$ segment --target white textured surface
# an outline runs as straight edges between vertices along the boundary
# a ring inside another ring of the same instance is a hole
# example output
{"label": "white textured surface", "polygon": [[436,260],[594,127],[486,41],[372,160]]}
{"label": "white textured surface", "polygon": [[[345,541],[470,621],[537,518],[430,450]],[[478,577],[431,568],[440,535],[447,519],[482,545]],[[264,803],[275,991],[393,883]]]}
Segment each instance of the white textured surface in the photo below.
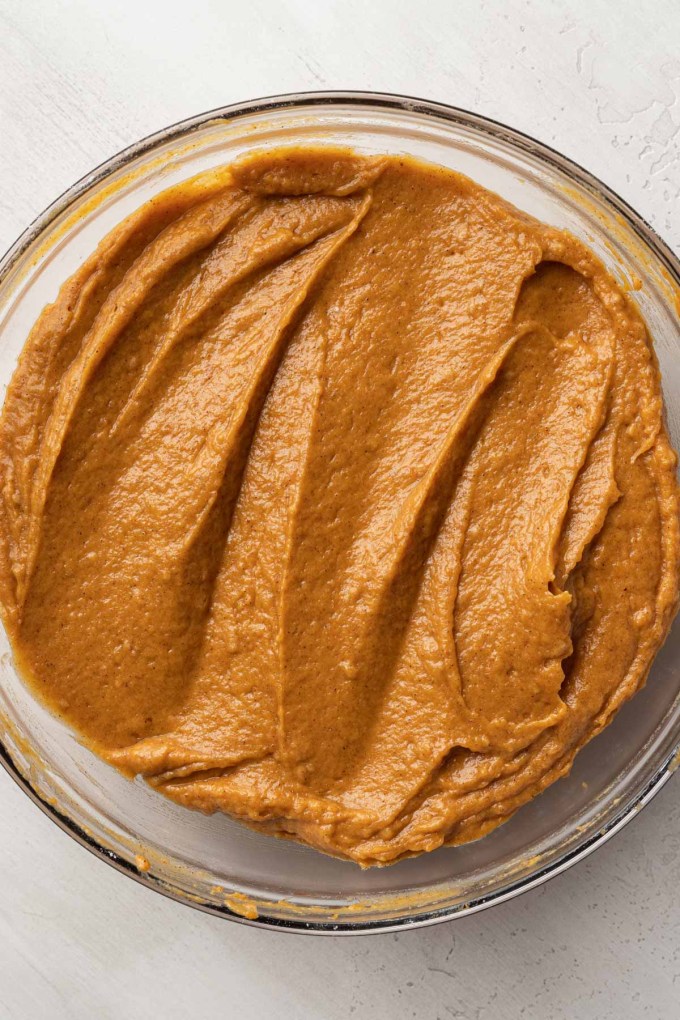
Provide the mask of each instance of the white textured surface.
{"label": "white textured surface", "polygon": [[[135,139],[178,119],[232,101],[287,91],[332,88],[372,89],[415,94],[477,110],[535,135],[573,157],[618,190],[677,250],[680,246],[680,10],[679,0],[504,0],[410,1],[404,0],[200,0],[180,4],[167,0],[0,0],[0,248],[4,249],[40,210],[83,173]],[[642,815],[592,858],[538,891],[474,917],[398,936],[339,939],[297,938],[234,926],[164,900],[103,866],[57,830],[2,773],[0,780],[0,1019],[113,1020],[275,1016],[295,1020],[395,1017],[572,1020],[678,1017],[680,1010],[680,780],[672,781]]]}

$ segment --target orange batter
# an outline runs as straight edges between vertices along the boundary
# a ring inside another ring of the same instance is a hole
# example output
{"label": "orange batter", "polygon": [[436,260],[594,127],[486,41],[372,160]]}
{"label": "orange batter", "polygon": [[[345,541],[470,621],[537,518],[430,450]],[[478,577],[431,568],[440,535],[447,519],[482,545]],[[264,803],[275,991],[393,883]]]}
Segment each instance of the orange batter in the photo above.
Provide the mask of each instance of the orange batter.
{"label": "orange batter", "polygon": [[408,159],[361,157],[343,149],[279,149],[161,194],[120,225],[67,283],[36,324],[20,357],[0,421],[0,588],[5,620],[20,668],[39,694],[106,759],[190,808],[228,813],[252,825],[370,865],[477,838],[570,769],[575,754],[642,684],[675,610],[678,592],[678,512],[674,455],[664,429],[659,375],[649,338],[634,305],[579,240],[523,215],[465,177]]}

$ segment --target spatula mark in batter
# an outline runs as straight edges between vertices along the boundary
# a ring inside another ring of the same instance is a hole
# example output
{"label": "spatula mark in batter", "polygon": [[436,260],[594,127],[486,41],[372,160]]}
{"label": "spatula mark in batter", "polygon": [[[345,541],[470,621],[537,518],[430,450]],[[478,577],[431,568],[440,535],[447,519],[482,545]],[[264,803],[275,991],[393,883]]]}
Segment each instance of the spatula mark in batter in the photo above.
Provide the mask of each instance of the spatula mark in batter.
{"label": "spatula mark in batter", "polygon": [[[500,367],[525,330],[521,330],[507,339],[476,381],[465,404],[437,452],[424,477],[411,490],[401,510],[387,552],[379,562],[367,563],[366,573],[370,587],[362,608],[362,623],[351,655],[356,669],[349,677],[339,665],[330,677],[322,674],[315,661],[313,645],[302,638],[297,625],[284,660],[284,683],[282,707],[284,755],[310,786],[319,789],[336,782],[358,765],[364,745],[371,732],[364,721],[372,718],[395,664],[429,553],[454,489],[456,481],[486,411],[482,397],[493,384]],[[304,593],[304,578],[298,578],[293,563],[286,584],[286,614],[293,619],[301,616],[297,602]],[[306,708],[312,698],[318,709],[310,721]]]}
{"label": "spatula mark in batter", "polygon": [[192,209],[164,230],[140,255],[118,286],[109,296],[83,343],[81,350],[65,374],[41,441],[35,478],[30,497],[29,520],[23,569],[17,574],[17,601],[19,608],[23,604],[37,554],[42,516],[49,483],[73,414],[89,380],[111,346],[144,300],[149,291],[171,266],[180,263],[198,250],[211,244],[236,216],[252,203],[252,199],[237,193],[227,193],[214,203]]}

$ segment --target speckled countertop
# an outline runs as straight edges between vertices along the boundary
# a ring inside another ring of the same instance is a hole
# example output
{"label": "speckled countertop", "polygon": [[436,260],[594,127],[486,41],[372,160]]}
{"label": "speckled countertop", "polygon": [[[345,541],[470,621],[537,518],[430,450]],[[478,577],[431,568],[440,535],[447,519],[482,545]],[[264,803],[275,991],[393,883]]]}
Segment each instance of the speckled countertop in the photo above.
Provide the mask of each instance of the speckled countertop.
{"label": "speckled countertop", "polygon": [[[680,247],[680,8],[676,0],[494,0],[420,1],[398,0],[200,0],[192,5],[168,0],[0,0],[0,248],[4,249],[35,215],[75,179],[122,147],[167,123],[228,102],[280,92],[333,88],[375,89],[420,95],[473,109],[533,134],[584,164],[637,208],[678,251]],[[92,858],[51,825],[3,773],[0,777],[0,1020],[130,1020],[229,1017],[252,1020],[267,1014],[292,1020],[359,1018],[597,1020],[649,1017],[670,1020],[680,1014],[680,780],[675,778],[631,825],[582,864],[534,892],[481,914],[427,930],[369,938],[309,939],[253,930],[199,914],[146,891]]]}

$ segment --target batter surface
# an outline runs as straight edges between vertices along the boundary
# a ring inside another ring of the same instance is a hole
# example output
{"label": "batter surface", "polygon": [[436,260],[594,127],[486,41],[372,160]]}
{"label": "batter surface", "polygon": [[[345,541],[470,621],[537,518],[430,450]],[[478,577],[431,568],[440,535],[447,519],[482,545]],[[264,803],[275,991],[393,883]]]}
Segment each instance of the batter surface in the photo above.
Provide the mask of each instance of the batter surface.
{"label": "batter surface", "polygon": [[634,305],[580,241],[523,215],[465,177],[407,159],[365,157],[329,148],[280,150],[255,156],[161,194],[121,224],[67,283],[30,333],[7,395],[0,427],[0,596],[18,664],[37,692],[106,759],[191,809],[225,811],[249,824],[370,865],[477,838],[569,770],[575,754],[642,684],[675,610],[678,591],[678,512],[674,456],[664,428],[659,374],[648,335]]}

